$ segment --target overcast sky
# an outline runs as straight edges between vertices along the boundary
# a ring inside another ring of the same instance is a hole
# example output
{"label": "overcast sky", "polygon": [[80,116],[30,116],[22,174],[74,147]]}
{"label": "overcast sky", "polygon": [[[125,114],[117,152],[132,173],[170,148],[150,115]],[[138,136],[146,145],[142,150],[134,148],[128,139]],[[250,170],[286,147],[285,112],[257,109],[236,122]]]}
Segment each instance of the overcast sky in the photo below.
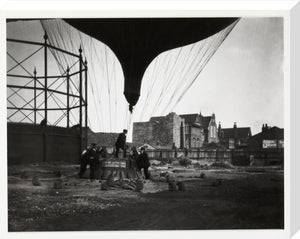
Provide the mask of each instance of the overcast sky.
{"label": "overcast sky", "polygon": [[[222,128],[232,127],[235,121],[239,127],[251,127],[253,134],[260,132],[263,123],[273,126],[283,127],[283,107],[284,103],[283,90],[283,20],[279,18],[242,18],[213,56],[192,86],[173,110],[178,114],[198,113],[201,109],[202,115],[210,115],[215,112],[217,122],[221,120]],[[123,95],[123,77],[121,68],[113,53],[104,44],[96,42],[96,49],[100,56],[99,62],[92,70],[90,65],[90,70],[101,76],[102,82],[96,79],[101,90],[101,107],[97,106],[97,99],[90,96],[89,115],[93,131],[121,131],[128,116],[126,102]],[[38,41],[42,41],[43,30],[39,22],[26,22],[8,23],[7,33],[9,37]],[[111,112],[111,120],[117,122],[114,128],[109,127],[108,107],[105,82],[107,69],[115,71],[110,80],[119,86],[110,100],[118,99],[118,107]],[[7,49],[20,59],[24,58],[29,53],[25,50],[19,49],[9,44]],[[150,115],[144,118],[139,115],[139,105],[143,105],[142,98],[146,93],[142,85],[141,100],[137,105],[136,115],[133,115],[133,121],[148,120]],[[106,123],[99,126],[95,112],[95,106],[102,109],[102,115],[107,117],[101,120]],[[149,76],[153,74],[155,59],[145,74],[143,81],[144,87]],[[104,66],[101,53],[106,52],[105,58],[108,68]],[[170,53],[169,57],[176,55],[176,49]],[[158,70],[165,70],[162,63]],[[8,58],[8,65],[13,63]],[[36,61],[35,65],[42,64]]]}
{"label": "overcast sky", "polygon": [[[180,112],[194,111],[201,110],[204,115],[208,115],[215,112],[217,121],[221,121],[222,127],[232,127],[235,121],[239,127],[245,127],[250,126],[253,133],[259,133],[263,123],[273,126],[283,127],[284,90],[283,67],[283,20],[280,18],[250,18],[245,19],[241,19],[201,73],[198,79],[190,90],[185,96],[176,110]],[[197,95],[197,103],[192,100]],[[191,106],[186,109],[186,105]]]}

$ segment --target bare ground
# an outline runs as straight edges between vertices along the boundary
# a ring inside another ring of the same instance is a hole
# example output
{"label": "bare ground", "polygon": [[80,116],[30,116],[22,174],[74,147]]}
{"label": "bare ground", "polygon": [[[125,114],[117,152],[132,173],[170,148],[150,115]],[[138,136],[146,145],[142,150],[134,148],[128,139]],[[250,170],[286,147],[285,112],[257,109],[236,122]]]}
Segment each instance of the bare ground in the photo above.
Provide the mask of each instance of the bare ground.
{"label": "bare ground", "polygon": [[[34,165],[9,167],[8,174],[8,215],[9,231],[66,231],[131,230],[190,230],[213,229],[284,229],[284,204],[283,171],[272,168],[207,169],[191,169],[177,167],[176,172],[178,180],[185,182],[186,192],[175,192],[163,191],[145,194],[138,192],[116,188],[106,191],[101,191],[99,182],[91,183],[84,179],[79,180],[76,176],[79,167],[73,165]],[[58,170],[62,172],[65,185],[63,189],[53,189],[53,181]],[[41,186],[32,186],[31,180],[33,176],[38,176],[41,181]],[[163,189],[167,189],[167,182],[153,182]],[[221,185],[213,186],[217,179],[221,179]],[[158,175],[160,171],[152,171],[152,175]],[[204,171],[206,178],[198,177]]]}

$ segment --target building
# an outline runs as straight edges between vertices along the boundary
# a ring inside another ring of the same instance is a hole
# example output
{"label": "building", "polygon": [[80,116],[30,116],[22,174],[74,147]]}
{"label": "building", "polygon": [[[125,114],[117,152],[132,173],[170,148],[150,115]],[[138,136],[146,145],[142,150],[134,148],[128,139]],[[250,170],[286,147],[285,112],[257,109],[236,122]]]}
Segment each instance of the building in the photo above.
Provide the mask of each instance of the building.
{"label": "building", "polygon": [[249,139],[248,144],[248,148],[252,150],[264,150],[279,149],[283,149],[284,147],[284,129],[279,128],[275,126],[271,127],[266,124],[265,123],[262,127],[262,131],[259,133],[254,135]]}
{"label": "building", "polygon": [[184,119],[184,125],[182,125],[182,130],[184,133],[184,139],[185,139],[182,143],[183,147],[190,148],[199,148],[203,146],[204,140],[204,131],[201,125],[200,116],[199,114],[188,114],[184,115],[180,115],[180,117]]}
{"label": "building", "polygon": [[167,116],[151,117],[148,122],[133,122],[133,133],[132,142],[134,145],[138,145],[147,144],[155,146],[163,145],[171,148],[175,145],[178,149],[180,147],[181,137],[184,137],[184,135],[181,131],[181,126],[184,125],[184,120],[175,113],[171,112]]}
{"label": "building", "polygon": [[235,121],[233,127],[234,128],[221,128],[221,124],[219,123],[218,129],[218,133],[220,141],[221,144],[230,149],[245,148],[247,148],[248,144],[248,141],[252,135],[251,132],[251,128],[249,127],[237,127],[237,123]]}
{"label": "building", "polygon": [[202,116],[200,112],[200,114],[192,114],[178,115],[173,112],[165,116],[152,117],[148,122],[133,122],[133,145],[141,145],[146,143],[155,146],[162,146],[172,148],[174,147],[179,148],[199,148],[206,144],[213,142],[217,143],[218,141],[217,126],[215,122],[215,115],[209,116]]}
{"label": "building", "polygon": [[204,143],[208,144],[211,143],[218,143],[219,141],[217,130],[217,126],[215,118],[215,114],[213,112],[212,116],[202,116],[201,111],[199,117],[200,117],[201,127],[203,128],[205,137],[204,139]]}
{"label": "building", "polygon": [[275,126],[270,128],[267,124],[264,124],[260,133],[254,135],[249,139],[248,144],[248,148],[253,156],[254,160],[254,165],[266,165],[279,164],[284,165],[284,129],[279,128]]}
{"label": "building", "polygon": [[212,114],[212,116],[203,116],[200,111],[200,114],[192,114],[180,115],[181,118],[184,118],[185,122],[185,147],[190,148],[199,148],[203,146],[204,145],[214,142],[214,143],[218,143],[219,139],[218,141],[217,126],[215,120],[215,114]]}

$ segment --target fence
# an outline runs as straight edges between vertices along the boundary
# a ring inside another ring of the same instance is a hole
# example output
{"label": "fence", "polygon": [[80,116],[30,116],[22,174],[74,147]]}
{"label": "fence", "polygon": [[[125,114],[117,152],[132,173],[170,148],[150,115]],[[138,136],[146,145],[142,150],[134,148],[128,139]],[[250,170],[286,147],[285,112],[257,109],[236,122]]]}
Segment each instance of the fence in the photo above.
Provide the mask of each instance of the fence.
{"label": "fence", "polygon": [[250,165],[250,158],[254,159],[256,165],[260,165],[279,164],[283,163],[283,159],[284,155],[283,149],[265,150],[244,150],[214,149],[191,149],[186,151],[184,150],[165,150],[167,149],[159,150],[152,150],[148,149],[147,152],[150,159],[165,160],[170,160],[186,156],[193,160],[197,160],[204,163],[220,162],[225,161],[232,163],[234,165]]}
{"label": "fence", "polygon": [[8,161],[9,166],[10,165],[28,163],[39,163],[44,162],[44,154],[47,153],[47,162],[60,161],[67,163],[75,164],[79,163],[80,157],[79,151],[81,140],[77,129],[49,126],[47,128],[48,143],[47,148],[44,148],[44,127],[38,125],[21,123],[8,123],[7,128]]}

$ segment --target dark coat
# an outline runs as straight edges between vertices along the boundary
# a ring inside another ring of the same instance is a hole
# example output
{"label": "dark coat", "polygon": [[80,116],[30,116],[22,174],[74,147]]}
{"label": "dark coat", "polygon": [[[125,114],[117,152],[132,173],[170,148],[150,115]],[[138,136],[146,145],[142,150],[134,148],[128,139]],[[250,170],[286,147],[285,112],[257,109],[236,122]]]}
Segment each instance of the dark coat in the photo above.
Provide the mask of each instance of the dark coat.
{"label": "dark coat", "polygon": [[138,162],[138,166],[140,169],[143,168],[148,168],[150,165],[149,159],[147,154],[146,152],[142,152],[144,153],[140,154]]}
{"label": "dark coat", "polygon": [[138,152],[134,151],[132,155],[129,156],[129,168],[139,168],[139,164],[138,166],[139,160],[139,156]]}
{"label": "dark coat", "polygon": [[124,149],[126,141],[126,134],[124,133],[120,133],[115,144],[116,147],[119,147]]}
{"label": "dark coat", "polygon": [[82,159],[87,161],[87,163],[90,163],[97,162],[99,158],[99,156],[96,151],[96,150],[91,148],[89,149],[82,155]]}

